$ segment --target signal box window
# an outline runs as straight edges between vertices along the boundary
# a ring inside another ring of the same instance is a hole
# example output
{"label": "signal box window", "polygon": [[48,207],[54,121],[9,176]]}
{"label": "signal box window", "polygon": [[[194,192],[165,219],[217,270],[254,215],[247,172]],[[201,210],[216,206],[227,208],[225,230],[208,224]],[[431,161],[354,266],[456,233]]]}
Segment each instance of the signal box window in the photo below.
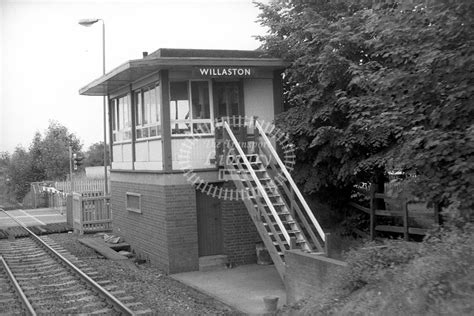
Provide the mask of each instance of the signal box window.
{"label": "signal box window", "polygon": [[135,104],[136,126],[136,139],[142,139],[161,136],[160,116],[161,102],[161,92],[159,86],[152,86],[134,92]]}
{"label": "signal box window", "polygon": [[113,118],[112,122],[113,136],[113,141],[118,142],[127,141],[131,139],[131,110],[130,99],[128,95],[112,100],[112,114]]}
{"label": "signal box window", "polygon": [[193,134],[212,134],[212,120],[210,108],[209,85],[209,81],[177,81],[170,83],[170,108],[171,130],[172,135]]}

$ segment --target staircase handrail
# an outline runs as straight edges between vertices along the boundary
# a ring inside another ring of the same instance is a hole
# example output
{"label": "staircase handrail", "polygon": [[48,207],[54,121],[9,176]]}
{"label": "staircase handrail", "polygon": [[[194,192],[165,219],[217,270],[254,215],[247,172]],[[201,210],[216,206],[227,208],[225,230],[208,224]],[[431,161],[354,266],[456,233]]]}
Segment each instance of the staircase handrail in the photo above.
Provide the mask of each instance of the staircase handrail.
{"label": "staircase handrail", "polygon": [[263,197],[276,221],[289,246],[290,243],[290,238],[287,231],[282,222],[272,203],[263,187],[245,154],[240,146],[231,129],[227,122],[224,121],[224,126],[235,147],[238,151],[256,184],[258,189]]}
{"label": "staircase handrail", "polygon": [[256,119],[255,125],[258,130],[268,149],[277,162],[280,168],[296,194],[305,211],[311,222],[316,228],[322,240],[324,241],[326,240],[326,236],[319,223],[314,216],[306,201],[283,163],[276,152],[266,134],[258,121]]}

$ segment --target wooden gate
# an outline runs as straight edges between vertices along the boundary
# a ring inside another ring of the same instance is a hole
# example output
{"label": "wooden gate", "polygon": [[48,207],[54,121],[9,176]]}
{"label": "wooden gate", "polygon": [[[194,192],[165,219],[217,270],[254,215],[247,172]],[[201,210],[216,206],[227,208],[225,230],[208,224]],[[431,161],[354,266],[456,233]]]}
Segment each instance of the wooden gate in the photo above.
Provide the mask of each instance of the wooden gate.
{"label": "wooden gate", "polygon": [[73,193],[73,199],[72,203],[73,209],[73,229],[81,234],[86,232],[107,231],[112,229],[112,222],[110,206],[110,196],[104,196],[103,193]]}

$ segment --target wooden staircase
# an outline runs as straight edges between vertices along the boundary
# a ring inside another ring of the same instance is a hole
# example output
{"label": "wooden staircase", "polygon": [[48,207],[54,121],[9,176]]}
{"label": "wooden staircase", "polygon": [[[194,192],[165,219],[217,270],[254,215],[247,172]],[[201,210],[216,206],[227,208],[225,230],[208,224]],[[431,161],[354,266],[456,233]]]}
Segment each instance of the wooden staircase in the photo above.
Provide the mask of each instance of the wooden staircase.
{"label": "wooden staircase", "polygon": [[[258,146],[261,152],[248,154],[244,152],[228,124],[224,122],[223,127],[231,141],[232,147],[227,151],[225,166],[233,175],[232,179],[238,189],[242,194],[244,203],[280,275],[284,280],[285,270],[285,251],[292,249],[298,249],[311,253],[324,253],[325,235],[294,182],[286,167],[278,156],[265,132],[259,123],[255,122],[255,141],[263,142],[264,146]],[[265,165],[262,160],[264,155],[266,161]]]}

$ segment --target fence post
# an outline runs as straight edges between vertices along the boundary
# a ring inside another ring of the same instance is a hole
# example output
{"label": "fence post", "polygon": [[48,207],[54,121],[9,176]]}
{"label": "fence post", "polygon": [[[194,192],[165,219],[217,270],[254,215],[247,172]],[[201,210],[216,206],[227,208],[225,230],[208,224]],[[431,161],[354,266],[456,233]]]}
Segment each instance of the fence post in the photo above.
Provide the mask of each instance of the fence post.
{"label": "fence post", "polygon": [[408,199],[405,197],[402,198],[403,215],[404,233],[404,238],[407,242],[409,240],[409,236],[408,215]]}
{"label": "fence post", "polygon": [[376,192],[375,184],[373,183],[371,183],[370,190],[370,239],[373,240],[375,239],[375,190]]}
{"label": "fence post", "polygon": [[73,227],[73,195],[71,194],[67,194],[66,213],[67,226]]}

